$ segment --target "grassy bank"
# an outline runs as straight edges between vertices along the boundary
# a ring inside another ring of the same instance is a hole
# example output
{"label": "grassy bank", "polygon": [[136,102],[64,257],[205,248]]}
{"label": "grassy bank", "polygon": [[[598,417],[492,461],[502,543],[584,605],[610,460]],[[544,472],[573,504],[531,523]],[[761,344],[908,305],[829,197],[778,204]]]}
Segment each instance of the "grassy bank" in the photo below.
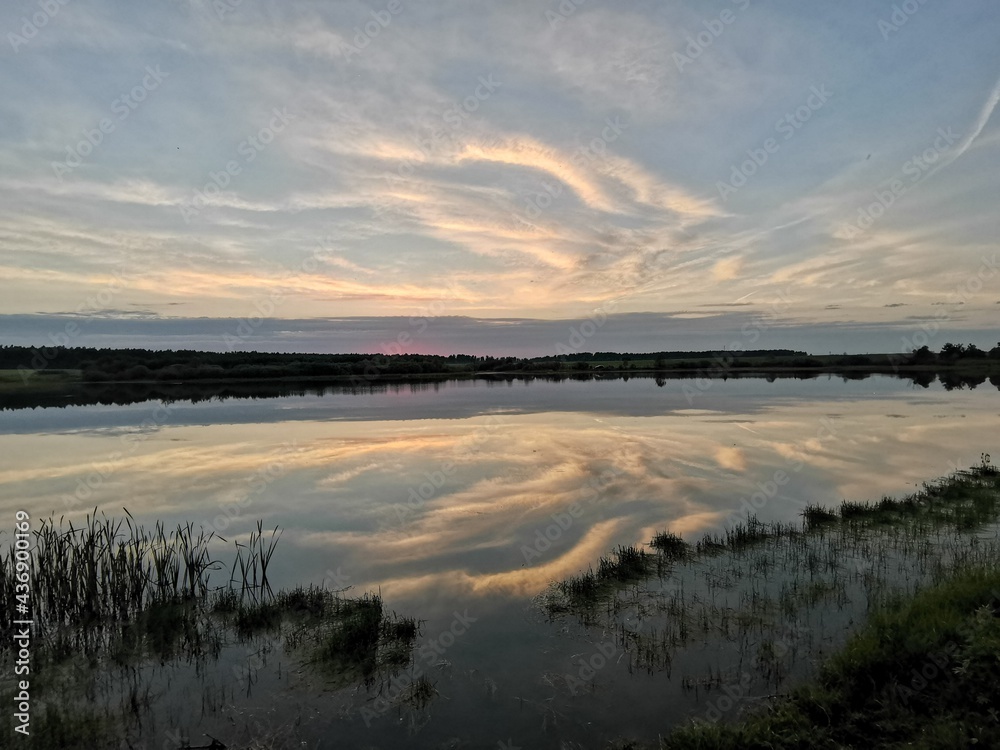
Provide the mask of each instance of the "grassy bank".
{"label": "grassy bank", "polygon": [[700,723],[674,732],[661,744],[664,750],[773,750],[780,748],[935,748],[1000,747],[1000,570],[974,569],[958,573],[950,579],[907,600],[898,600],[880,611],[841,650],[823,665],[818,678],[734,725]]}

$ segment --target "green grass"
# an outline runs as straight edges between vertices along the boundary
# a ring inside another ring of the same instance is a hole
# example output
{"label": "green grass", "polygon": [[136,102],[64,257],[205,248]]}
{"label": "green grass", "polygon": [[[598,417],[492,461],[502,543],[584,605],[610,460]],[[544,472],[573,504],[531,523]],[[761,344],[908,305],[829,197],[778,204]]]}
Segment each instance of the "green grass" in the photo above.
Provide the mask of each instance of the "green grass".
{"label": "green grass", "polygon": [[733,725],[699,723],[675,731],[661,745],[666,750],[713,750],[805,748],[888,748],[999,747],[1000,739],[1000,571],[976,569],[961,572],[948,581],[904,601],[900,600],[874,614],[864,628],[822,666],[819,678]]}
{"label": "green grass", "polygon": [[53,369],[40,370],[34,373],[23,373],[15,369],[0,369],[0,393],[8,392],[15,393],[22,391],[40,390],[45,391],[64,387],[70,384],[82,382],[81,371],[72,369]]}

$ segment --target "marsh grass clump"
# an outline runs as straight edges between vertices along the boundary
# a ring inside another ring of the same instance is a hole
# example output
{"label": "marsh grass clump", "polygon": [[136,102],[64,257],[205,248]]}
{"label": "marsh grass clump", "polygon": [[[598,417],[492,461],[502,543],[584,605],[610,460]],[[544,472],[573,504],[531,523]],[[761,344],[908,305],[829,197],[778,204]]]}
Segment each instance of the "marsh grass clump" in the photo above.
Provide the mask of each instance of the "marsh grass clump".
{"label": "marsh grass clump", "polygon": [[342,600],[337,609],[337,622],[326,635],[321,650],[321,657],[326,661],[360,661],[374,654],[382,634],[383,618],[383,605],[381,596],[374,594],[367,594],[360,599]]}
{"label": "marsh grass clump", "polygon": [[777,540],[797,534],[798,530],[789,524],[783,524],[775,522],[770,523],[762,522],[754,515],[748,515],[745,522],[737,524],[725,532],[724,546],[731,550],[738,550],[757,545],[768,540]]}
{"label": "marsh grass clump", "polygon": [[696,542],[695,548],[697,555],[708,555],[719,554],[725,551],[726,547],[726,543],[724,538],[707,532],[703,537]]}
{"label": "marsh grass clump", "polygon": [[644,551],[634,546],[620,546],[611,557],[602,557],[599,562],[597,577],[600,581],[614,580],[622,582],[632,580],[645,574],[649,568],[649,555]]}
{"label": "marsh grass clump", "polygon": [[591,568],[585,572],[567,579],[559,584],[559,588],[568,597],[571,602],[586,602],[595,600],[598,596],[601,587],[597,576]]}
{"label": "marsh grass clump", "polygon": [[211,612],[230,624],[241,638],[250,638],[259,633],[277,631],[285,622],[306,623],[319,620],[337,610],[337,597],[334,593],[315,586],[294,588],[263,597],[249,596],[231,586],[215,592],[211,600]]}
{"label": "marsh grass clump", "polygon": [[277,597],[278,604],[287,614],[302,616],[320,617],[328,610],[331,599],[331,592],[316,586],[302,587],[300,586],[290,590],[282,590]]}
{"label": "marsh grass clump", "polygon": [[419,632],[419,625],[413,618],[402,618],[385,612],[381,595],[369,593],[358,599],[332,598],[332,615],[311,640],[315,644],[314,659],[324,670],[339,677],[360,678],[369,684],[380,670],[401,668],[410,662],[413,645]]}
{"label": "marsh grass clump", "polygon": [[900,498],[884,496],[877,502],[858,502],[844,501],[838,510],[841,522],[863,526],[884,525],[913,521],[928,528],[944,525],[953,525],[966,530],[994,521],[1000,514],[1000,497],[996,491],[995,481],[1000,474],[990,462],[989,454],[984,454],[982,464],[965,471],[956,472],[941,481],[923,484],[923,489]]}
{"label": "marsh grass clump", "polygon": [[554,604],[556,608],[580,606],[586,607],[596,602],[622,584],[641,579],[658,567],[656,557],[635,546],[620,546],[609,556],[603,556],[599,559],[597,570],[589,569],[556,585],[559,595],[569,601],[565,605]]}
{"label": "marsh grass clump", "polygon": [[824,525],[837,522],[840,518],[836,512],[815,504],[810,504],[805,509],[802,514],[804,525],[807,531],[812,530]]}
{"label": "marsh grass clump", "polygon": [[790,524],[760,521],[755,515],[749,514],[745,520],[728,528],[720,535],[706,532],[695,544],[695,555],[709,556],[751,548],[766,542],[791,538],[801,533],[799,529]]}
{"label": "marsh grass clump", "polygon": [[415,619],[405,617],[390,623],[388,630],[390,636],[395,639],[409,641],[415,639],[419,630],[419,625]]}
{"label": "marsh grass clump", "polygon": [[668,530],[657,532],[649,543],[650,547],[656,550],[658,554],[668,561],[673,561],[686,559],[691,553],[690,545],[681,537]]}
{"label": "marsh grass clump", "polygon": [[241,602],[232,615],[232,625],[237,635],[243,639],[248,639],[262,632],[273,631],[279,628],[285,618],[285,612],[276,600]]}

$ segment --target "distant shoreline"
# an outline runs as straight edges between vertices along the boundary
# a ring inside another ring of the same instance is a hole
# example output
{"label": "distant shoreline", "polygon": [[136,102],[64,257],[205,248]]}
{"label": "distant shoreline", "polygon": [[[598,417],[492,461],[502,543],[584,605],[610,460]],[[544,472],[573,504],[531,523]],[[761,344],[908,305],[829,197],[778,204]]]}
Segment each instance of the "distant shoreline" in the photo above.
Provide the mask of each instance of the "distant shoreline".
{"label": "distant shoreline", "polygon": [[667,352],[652,353],[576,352],[533,358],[406,354],[384,355],[366,353],[322,354],[251,352],[210,352],[177,350],[0,347],[0,395],[46,393],[73,388],[103,389],[128,388],[238,387],[245,389],[294,384],[363,387],[375,384],[411,384],[483,378],[599,378],[603,377],[722,378],[746,375],[761,377],[806,377],[824,374],[852,377],[882,375],[910,378],[923,385],[938,379],[947,384],[976,386],[987,379],[1000,386],[1000,345],[989,353],[972,346],[945,344],[939,355],[924,347],[910,354],[816,355],[785,349],[738,351]]}
{"label": "distant shoreline", "polygon": [[662,387],[668,381],[702,382],[710,380],[763,379],[774,380],[785,379],[811,380],[826,375],[852,381],[882,376],[904,380],[923,387],[939,381],[945,389],[973,388],[986,382],[1000,389],[1000,367],[989,368],[930,368],[923,366],[900,367],[895,373],[892,368],[856,366],[852,367],[784,368],[742,367],[727,371],[651,370],[646,369],[532,372],[508,372],[496,371],[383,375],[361,378],[354,376],[288,376],[263,379],[229,378],[181,380],[162,380],[84,381],[79,375],[57,371],[34,377],[26,383],[0,379],[0,411],[20,409],[105,404],[123,405],[158,400],[166,402],[281,397],[293,395],[321,395],[330,388],[340,392],[361,392],[402,387],[432,387],[449,382],[576,381],[653,380]]}
{"label": "distant shoreline", "polygon": [[400,383],[474,379],[484,377],[542,377],[571,378],[577,376],[624,375],[633,376],[681,376],[685,378],[722,378],[740,375],[797,374],[855,374],[886,375],[913,374],[1000,375],[1000,362],[987,360],[981,364],[937,365],[820,365],[816,366],[768,365],[744,365],[698,369],[680,366],[662,368],[638,367],[623,368],[598,365],[585,370],[568,369],[556,370],[519,370],[447,371],[419,373],[379,373],[355,375],[280,375],[268,377],[241,377],[233,376],[190,378],[163,378],[88,380],[78,371],[57,369],[40,371],[25,378],[13,371],[0,371],[0,391],[12,388],[26,390],[73,384],[98,385],[142,384],[149,385],[239,384],[301,382],[341,384]]}

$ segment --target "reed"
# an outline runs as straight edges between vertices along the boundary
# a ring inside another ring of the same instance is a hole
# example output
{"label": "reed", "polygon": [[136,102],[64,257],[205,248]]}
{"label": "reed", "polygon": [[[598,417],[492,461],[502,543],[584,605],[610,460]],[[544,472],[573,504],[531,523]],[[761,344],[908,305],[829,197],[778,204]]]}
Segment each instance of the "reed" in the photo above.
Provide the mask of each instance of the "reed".
{"label": "reed", "polygon": [[[124,517],[112,518],[94,511],[81,524],[61,518],[39,520],[27,562],[34,623],[32,683],[40,695],[66,694],[58,700],[44,700],[34,718],[31,747],[83,747],[124,746],[128,727],[135,729],[151,711],[153,689],[149,683],[128,683],[152,664],[190,663],[203,675],[208,661],[218,659],[225,648],[239,642],[263,654],[281,643],[286,651],[341,683],[385,679],[410,662],[420,624],[385,611],[381,595],[371,593],[355,599],[315,586],[273,591],[269,574],[281,529],[265,530],[259,520],[246,538],[234,542],[235,557],[222,586],[212,586],[211,573],[228,567],[213,556],[215,534],[186,522],[171,528],[160,522],[144,527],[126,509]],[[15,549],[0,554],[0,606],[15,612],[17,574]],[[10,618],[0,621],[0,666],[11,660]],[[110,704],[91,706],[92,694],[120,681]],[[416,698],[423,705],[437,693],[422,684]],[[67,673],[74,674],[73,691],[65,692]],[[215,701],[233,688],[222,685]],[[0,700],[13,697],[0,685]],[[246,685],[248,692],[255,679],[249,674]]]}
{"label": "reed", "polygon": [[[75,646],[90,647],[96,642],[90,636],[136,619],[141,613],[154,607],[204,597],[209,589],[209,572],[219,565],[210,555],[209,546],[215,534],[183,524],[169,531],[159,522],[151,531],[136,523],[126,509],[126,518],[113,519],[95,510],[78,526],[62,517],[40,520],[34,531],[34,545],[27,563],[32,595],[32,612],[40,639],[70,638]],[[0,606],[14,609],[15,557],[13,548],[0,557]]]}
{"label": "reed", "polygon": [[[395,662],[408,653],[418,629],[415,621],[384,615],[379,595],[348,599],[315,586],[273,592],[268,572],[281,534],[279,527],[267,532],[259,520],[246,541],[235,541],[235,555],[227,584],[212,588],[211,573],[226,567],[210,553],[215,534],[186,522],[170,529],[158,521],[150,528],[140,525],[126,508],[124,517],[115,519],[96,512],[87,515],[82,526],[62,518],[41,520],[34,531],[34,544],[28,562],[36,640],[46,658],[57,662],[81,652],[95,657],[103,653],[122,664],[148,653],[164,661],[182,652],[197,659],[218,648],[219,626],[231,628],[239,640],[278,630],[290,618],[325,633],[324,659],[340,658],[356,662],[368,655],[376,661],[380,646],[394,653]],[[15,612],[16,561],[13,548],[0,556],[0,606]],[[10,620],[1,623],[0,658],[9,647]],[[215,624],[205,614],[219,619]]]}
{"label": "reed", "polygon": [[248,543],[244,545],[237,541],[236,545],[237,553],[230,580],[230,586],[236,583],[238,572],[241,594],[256,600],[262,600],[273,595],[267,574],[267,570],[273,555],[280,533],[278,527],[273,530],[269,539],[265,539],[261,521],[258,520],[256,529],[251,531]]}

